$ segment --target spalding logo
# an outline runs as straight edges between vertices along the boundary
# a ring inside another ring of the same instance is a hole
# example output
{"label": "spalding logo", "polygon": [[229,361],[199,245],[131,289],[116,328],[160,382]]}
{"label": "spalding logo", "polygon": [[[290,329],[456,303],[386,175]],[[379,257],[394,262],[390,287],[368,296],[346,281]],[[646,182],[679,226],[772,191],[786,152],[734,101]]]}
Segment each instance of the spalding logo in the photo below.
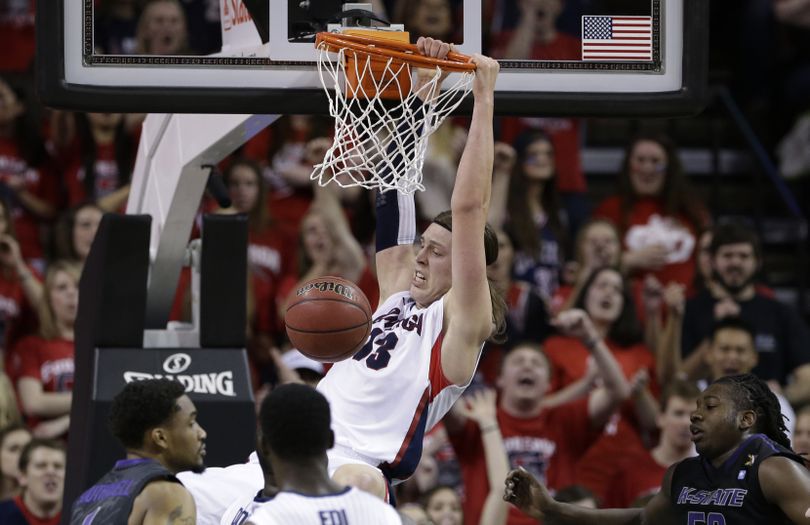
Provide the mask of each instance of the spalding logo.
{"label": "spalding logo", "polygon": [[188,354],[182,353],[178,353],[170,356],[163,362],[163,369],[170,374],[177,374],[186,370],[191,365],[191,358]]}
{"label": "spalding logo", "polygon": [[316,288],[322,292],[329,291],[342,296],[350,300],[354,300],[354,296],[351,288],[341,283],[336,283],[332,281],[323,281],[315,283],[310,283],[299,289],[296,293],[297,296],[301,296],[313,289]]}

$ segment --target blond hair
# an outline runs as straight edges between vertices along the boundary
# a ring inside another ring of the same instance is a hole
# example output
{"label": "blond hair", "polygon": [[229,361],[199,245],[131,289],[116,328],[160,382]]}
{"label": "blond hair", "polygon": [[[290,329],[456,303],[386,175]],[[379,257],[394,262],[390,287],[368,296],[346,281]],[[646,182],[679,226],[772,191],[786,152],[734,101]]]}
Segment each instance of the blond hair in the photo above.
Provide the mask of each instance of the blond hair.
{"label": "blond hair", "polygon": [[43,296],[38,306],[39,322],[39,332],[41,337],[45,339],[55,339],[60,337],[60,333],[57,324],[55,314],[50,299],[50,294],[54,287],[57,274],[61,272],[65,273],[72,277],[78,286],[81,273],[81,266],[77,263],[66,260],[59,260],[51,264],[46,271]]}

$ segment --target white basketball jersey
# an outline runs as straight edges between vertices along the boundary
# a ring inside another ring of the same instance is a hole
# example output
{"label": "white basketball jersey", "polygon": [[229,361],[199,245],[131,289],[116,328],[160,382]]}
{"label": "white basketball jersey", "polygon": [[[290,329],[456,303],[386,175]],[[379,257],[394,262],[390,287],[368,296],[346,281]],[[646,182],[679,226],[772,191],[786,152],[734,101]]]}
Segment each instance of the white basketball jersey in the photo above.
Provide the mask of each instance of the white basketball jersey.
{"label": "white basketball jersey", "polygon": [[254,495],[264,487],[264,477],[255,452],[253,452],[246,463],[232,465],[224,468],[212,467],[207,468],[203,473],[181,472],[177,476],[194,498],[197,512],[197,525],[219,525],[223,514],[230,504],[238,498],[248,495]]}
{"label": "white basketball jersey", "polygon": [[261,495],[261,490],[253,497],[248,496],[237,499],[229,506],[222,516],[219,525],[241,525],[260,508],[272,499]]}
{"label": "white basketball jersey", "polygon": [[441,366],[441,353],[444,298],[436,301],[426,308],[418,308],[409,292],[400,292],[389,297],[375,312],[370,336],[365,346],[352,357],[334,365],[316,388],[329,399],[332,416],[332,424],[337,444],[378,462],[378,466],[388,478],[394,481],[407,479],[414,471],[420,459],[424,433],[429,430],[444,416],[466,387],[454,385],[445,378]]}
{"label": "white basketball jersey", "polygon": [[284,491],[279,493],[270,501],[264,504],[245,522],[250,525],[402,525],[402,520],[393,508],[379,499],[356,488],[348,487],[343,491],[335,495],[323,496],[308,496],[297,493]]}

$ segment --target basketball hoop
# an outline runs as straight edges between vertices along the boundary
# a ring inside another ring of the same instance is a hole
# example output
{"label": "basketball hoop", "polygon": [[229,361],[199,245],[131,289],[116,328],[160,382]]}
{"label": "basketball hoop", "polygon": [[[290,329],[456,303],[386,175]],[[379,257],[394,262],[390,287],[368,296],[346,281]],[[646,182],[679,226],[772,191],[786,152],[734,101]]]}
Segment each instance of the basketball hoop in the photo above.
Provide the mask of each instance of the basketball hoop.
{"label": "basketball hoop", "polygon": [[[423,189],[422,170],[428,138],[460,103],[471,90],[475,66],[466,55],[450,52],[444,60],[420,55],[416,45],[408,43],[408,33],[352,29],[342,33],[321,32],[317,34],[318,65],[321,81],[329,99],[330,115],[335,118],[335,137],[322,162],[315,165],[311,178],[323,186],[333,181],[343,187],[360,186],[368,189],[397,190],[405,195]],[[458,73],[449,89],[441,91],[441,82],[446,71]],[[421,71],[415,82],[412,76],[414,67]]]}

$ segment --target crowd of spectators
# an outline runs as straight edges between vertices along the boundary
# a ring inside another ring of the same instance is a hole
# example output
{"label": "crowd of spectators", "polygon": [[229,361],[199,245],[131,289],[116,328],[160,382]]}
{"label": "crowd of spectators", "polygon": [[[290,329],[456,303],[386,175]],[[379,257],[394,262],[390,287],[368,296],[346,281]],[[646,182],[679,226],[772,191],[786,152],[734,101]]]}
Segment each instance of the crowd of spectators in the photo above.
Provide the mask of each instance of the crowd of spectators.
{"label": "crowd of spectators", "polygon": [[[509,306],[506,343],[487,343],[468,394],[426,438],[417,475],[397,489],[401,508],[418,523],[466,524],[529,523],[513,508],[508,516],[490,502],[505,456],[512,467],[523,466],[564,500],[602,506],[640,505],[656,489],[667,466],[695,453],[688,435],[689,414],[698,390],[717,377],[751,371],[768,382],[782,404],[797,452],[810,453],[810,334],[800,314],[760,280],[764,259],[758,234],[745,222],[720,222],[693,191],[674,142],[667,135],[645,134],[629,137],[612,195],[598,202],[590,195],[582,166],[583,123],[575,118],[499,118],[490,222],[498,234],[500,257],[488,272]],[[0,499],[12,500],[40,519],[51,519],[60,512],[51,495],[61,491],[73,376],[73,343],[80,271],[103,213],[121,211],[125,206],[143,115],[55,112],[38,106],[28,83],[33,53],[33,1],[13,0],[0,5],[0,44],[15,51],[0,58],[0,345]],[[356,282],[374,306],[378,297],[373,256],[373,192],[313,186],[308,175],[329,144],[331,122],[323,117],[287,115],[224,160],[221,166],[233,206],[222,210],[206,195],[200,213],[246,213],[249,225],[248,344],[254,390],[259,393],[290,380],[318,381],[325,368],[289,348],[282,317],[288,295],[301,280],[333,274]],[[728,82],[755,120],[764,107],[778,117],[761,134],[780,137],[807,112],[810,23],[809,0],[747,0],[728,14],[741,22],[726,45],[758,35],[761,42],[752,58],[769,48],[779,60],[728,64]],[[98,53],[205,54],[219,50],[218,2],[200,0],[97,0],[95,43]],[[501,58],[578,59],[579,47],[575,12],[611,3],[592,0],[492,0],[483,2],[492,27],[485,42],[490,52]],[[449,119],[432,138],[425,163],[426,192],[417,196],[418,220],[423,224],[449,206],[449,196],[465,135],[465,119]],[[413,34],[452,39],[460,35],[457,0],[390,1],[383,6],[394,20],[406,21]],[[179,286],[173,320],[188,320],[186,281]],[[776,83],[766,84],[756,68],[779,68]],[[48,463],[46,482],[30,468]]]}

